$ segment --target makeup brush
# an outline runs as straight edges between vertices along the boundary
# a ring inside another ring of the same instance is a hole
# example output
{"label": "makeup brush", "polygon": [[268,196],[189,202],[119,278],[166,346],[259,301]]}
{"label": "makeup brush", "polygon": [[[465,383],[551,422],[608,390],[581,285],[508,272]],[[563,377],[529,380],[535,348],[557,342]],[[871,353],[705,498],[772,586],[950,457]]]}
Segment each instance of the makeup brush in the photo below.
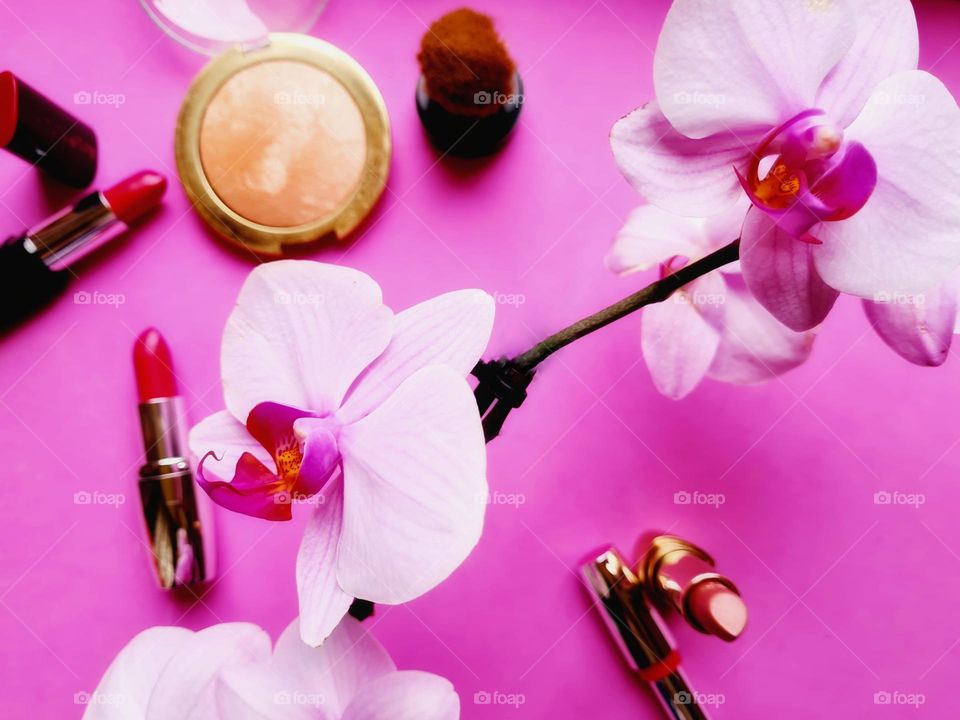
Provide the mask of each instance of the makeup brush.
{"label": "makeup brush", "polygon": [[463,8],[448,13],[432,23],[422,40],[418,57],[422,73],[417,86],[416,101],[419,116],[433,144],[446,153],[463,157],[475,157],[490,154],[499,147],[516,122],[523,103],[523,86],[515,65],[489,16],[467,8]]}

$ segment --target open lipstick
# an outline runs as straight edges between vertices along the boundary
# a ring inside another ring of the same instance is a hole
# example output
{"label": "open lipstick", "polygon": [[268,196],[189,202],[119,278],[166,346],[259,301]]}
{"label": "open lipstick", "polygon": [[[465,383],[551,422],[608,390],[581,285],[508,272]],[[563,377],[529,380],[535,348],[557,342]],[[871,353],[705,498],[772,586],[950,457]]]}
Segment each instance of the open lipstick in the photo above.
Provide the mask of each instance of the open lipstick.
{"label": "open lipstick", "polygon": [[662,621],[643,596],[643,585],[615,548],[611,547],[595,554],[580,568],[588,589],[633,673],[642,681],[648,683],[667,717],[677,720],[706,720],[706,715],[680,668],[680,657]]}
{"label": "open lipstick", "polygon": [[139,336],[134,346],[133,357],[139,400],[139,413],[146,460],[139,473],[139,490],[153,564],[160,587],[166,590],[211,580],[215,573],[215,562],[211,508],[205,496],[197,493],[189,457],[183,401],[178,394],[170,348],[156,328],[149,328]]}
{"label": "open lipstick", "polygon": [[160,203],[166,188],[166,179],[156,172],[142,171],[104,191],[95,191],[82,198],[74,205],[48,218],[19,236],[12,237],[0,245],[0,329],[15,325],[51,300],[65,288],[71,274],[69,269],[81,259],[113,240]]}
{"label": "open lipstick", "polygon": [[639,563],[638,573],[644,582],[647,594],[653,602],[661,607],[670,606],[677,610],[688,623],[698,631],[716,636],[728,642],[735,640],[744,630],[748,616],[747,608],[733,582],[716,571],[714,560],[705,551],[684,539],[669,535],[658,535],[651,540]]}

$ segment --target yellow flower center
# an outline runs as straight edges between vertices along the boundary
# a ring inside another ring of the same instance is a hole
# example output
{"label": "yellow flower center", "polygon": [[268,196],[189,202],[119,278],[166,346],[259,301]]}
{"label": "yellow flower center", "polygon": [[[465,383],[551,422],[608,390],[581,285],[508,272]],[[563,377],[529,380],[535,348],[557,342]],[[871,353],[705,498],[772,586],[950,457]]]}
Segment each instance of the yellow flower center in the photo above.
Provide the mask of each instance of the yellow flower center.
{"label": "yellow flower center", "polygon": [[303,457],[299,444],[295,438],[291,438],[283,445],[278,446],[275,455],[275,459],[277,466],[278,474],[284,485],[291,488],[296,482],[302,461]]}

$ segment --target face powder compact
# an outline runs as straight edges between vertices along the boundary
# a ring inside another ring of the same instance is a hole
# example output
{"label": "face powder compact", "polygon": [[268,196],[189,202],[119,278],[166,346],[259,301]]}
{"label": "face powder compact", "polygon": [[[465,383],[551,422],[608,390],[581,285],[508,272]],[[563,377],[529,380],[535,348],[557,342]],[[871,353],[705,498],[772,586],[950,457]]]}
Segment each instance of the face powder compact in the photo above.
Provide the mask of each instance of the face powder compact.
{"label": "face powder compact", "polygon": [[187,47],[214,56],[193,82],[182,105],[176,129],[175,150],[178,172],[188,197],[208,225],[225,238],[264,256],[278,256],[307,244],[343,239],[364,220],[382,194],[389,170],[391,151],[389,120],[383,99],[373,80],[351,56],[325,41],[297,32],[269,31],[276,28],[303,30],[313,26],[324,6],[314,0],[262,0],[248,3],[243,0],[141,0],[151,17],[165,32]]}

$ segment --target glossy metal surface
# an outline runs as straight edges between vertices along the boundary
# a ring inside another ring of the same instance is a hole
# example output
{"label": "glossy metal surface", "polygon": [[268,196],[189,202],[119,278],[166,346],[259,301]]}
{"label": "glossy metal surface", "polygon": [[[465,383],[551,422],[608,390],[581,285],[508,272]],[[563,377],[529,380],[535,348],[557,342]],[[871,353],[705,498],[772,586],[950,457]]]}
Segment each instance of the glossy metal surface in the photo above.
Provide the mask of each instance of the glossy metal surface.
{"label": "glossy metal surface", "polygon": [[181,397],[155,399],[139,405],[139,409],[147,461],[140,471],[139,491],[150,551],[160,588],[167,589],[196,584],[212,579],[215,574],[215,554],[209,500],[195,488],[186,441],[184,416]]}
{"label": "glossy metal surface", "polygon": [[647,595],[655,605],[662,608],[670,606],[677,610],[691,626],[701,632],[707,632],[690,611],[687,603],[695,587],[709,581],[719,582],[738,594],[738,590],[731,580],[716,572],[714,559],[700,548],[681,538],[667,535],[662,535],[653,539],[649,547],[639,562],[637,572],[641,579]]}
{"label": "glossy metal surface", "polygon": [[28,231],[25,246],[29,252],[38,254],[48,268],[55,271],[65,269],[111,240],[126,229],[125,225],[116,217],[99,192],[93,192],[80,200],[75,206],[69,207]]}
{"label": "glossy metal surface", "polygon": [[[667,716],[680,720],[706,720],[707,716],[697,702],[696,697],[681,671],[676,667],[679,661],[667,631],[656,612],[649,607],[643,595],[643,586],[627,565],[619,552],[614,548],[610,548],[582,566],[581,572],[611,634],[615,639],[630,667],[643,680],[661,668],[665,668],[659,678],[650,682],[651,688]],[[673,672],[666,671],[667,667],[674,667]]]}

